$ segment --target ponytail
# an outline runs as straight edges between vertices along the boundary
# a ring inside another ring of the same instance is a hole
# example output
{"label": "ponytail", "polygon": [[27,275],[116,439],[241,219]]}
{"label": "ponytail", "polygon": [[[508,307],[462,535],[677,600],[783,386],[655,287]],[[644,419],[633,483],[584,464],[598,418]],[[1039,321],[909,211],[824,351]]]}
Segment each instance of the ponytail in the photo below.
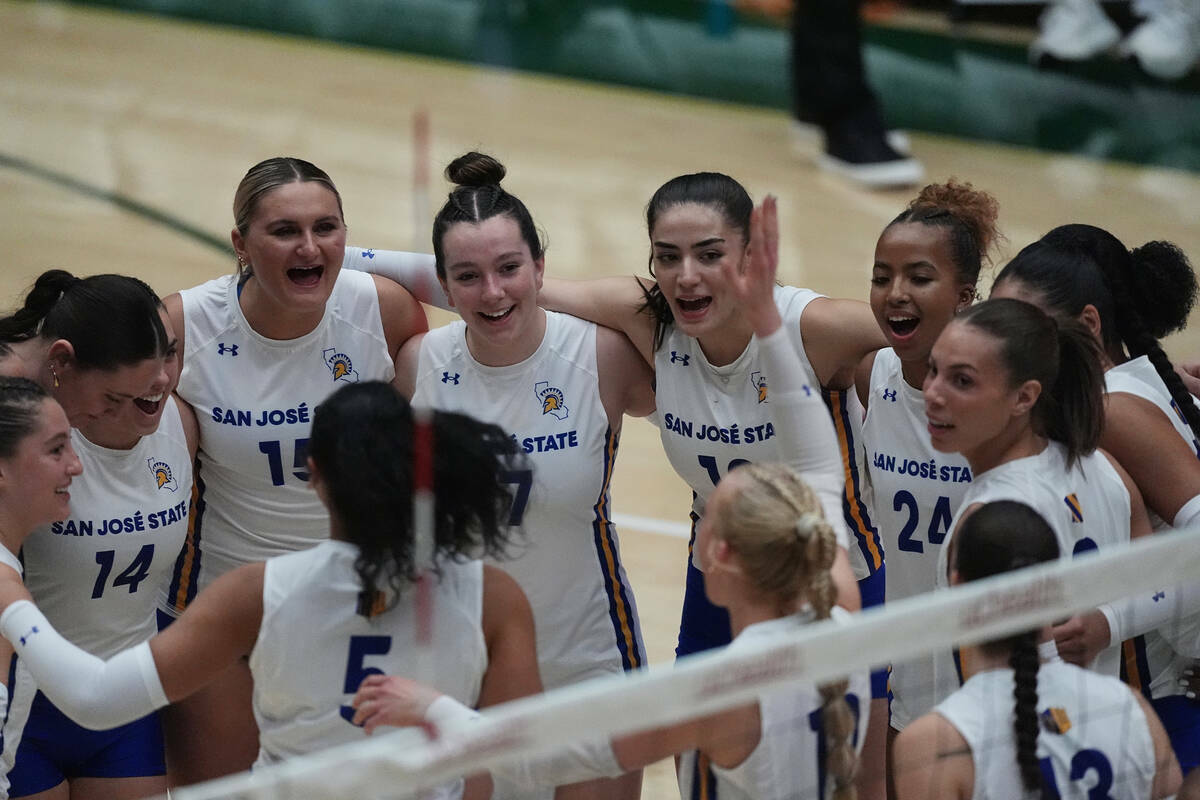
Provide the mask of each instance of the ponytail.
{"label": "ponytail", "polygon": [[82,369],[110,370],[166,354],[169,339],[160,314],[161,301],[149,286],[137,278],[108,274],[78,278],[63,270],[50,270],[39,276],[20,309],[13,314],[0,320],[0,342],[10,344],[38,337],[47,340],[63,339],[72,345],[74,359]]}
{"label": "ponytail", "polygon": [[1059,348],[1059,365],[1056,378],[1047,398],[1045,390],[1039,404],[1046,401],[1042,414],[1044,432],[1050,438],[1066,445],[1068,468],[1078,459],[1098,448],[1104,421],[1104,380],[1099,358],[1099,349],[1091,333],[1080,323],[1074,320],[1057,321],[1057,337]]}
{"label": "ponytail", "polygon": [[1040,662],[1037,648],[1036,633],[1028,632],[1011,638],[1010,665],[1014,674],[1014,731],[1018,766],[1024,788],[1029,792],[1037,792],[1041,800],[1049,800],[1052,796],[1044,784],[1037,753],[1037,742],[1039,730],[1039,718],[1037,708],[1038,694],[1037,687]]}
{"label": "ponytail", "polygon": [[1029,303],[1006,298],[988,300],[964,311],[958,318],[961,322],[975,327],[1000,341],[1001,358],[1012,387],[1034,379],[1041,384],[1042,390],[1031,412],[1031,421],[1036,432],[1066,446],[1068,466],[1097,448],[1103,424],[1103,373],[1099,359],[1099,348],[1089,331],[1079,322],[1072,319],[1057,321]]}

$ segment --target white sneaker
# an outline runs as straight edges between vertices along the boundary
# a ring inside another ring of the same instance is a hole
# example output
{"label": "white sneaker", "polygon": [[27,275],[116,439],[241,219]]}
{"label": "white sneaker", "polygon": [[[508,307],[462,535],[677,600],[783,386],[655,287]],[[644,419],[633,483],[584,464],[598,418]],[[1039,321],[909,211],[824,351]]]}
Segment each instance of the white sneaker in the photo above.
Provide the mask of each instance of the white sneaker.
{"label": "white sneaker", "polygon": [[1062,61],[1085,61],[1111,48],[1119,42],[1121,34],[1120,29],[1108,18],[1096,0],[1052,0],[1040,18],[1040,33],[1030,46],[1030,59],[1036,62],[1044,56],[1049,56]]}
{"label": "white sneaker", "polygon": [[1174,80],[1184,77],[1200,57],[1200,0],[1163,0],[1161,7],[1129,34],[1119,47],[1119,53],[1123,56],[1135,58],[1143,70],[1154,77],[1166,80]]}

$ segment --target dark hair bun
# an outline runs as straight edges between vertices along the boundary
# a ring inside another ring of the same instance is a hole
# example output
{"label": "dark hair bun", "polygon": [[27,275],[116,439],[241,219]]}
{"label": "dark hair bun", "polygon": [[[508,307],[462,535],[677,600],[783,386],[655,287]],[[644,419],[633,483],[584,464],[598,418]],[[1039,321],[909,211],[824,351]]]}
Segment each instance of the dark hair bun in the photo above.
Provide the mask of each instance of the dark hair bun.
{"label": "dark hair bun", "polygon": [[490,185],[499,185],[506,174],[506,168],[493,157],[473,151],[465,154],[453,160],[445,169],[445,175],[448,180],[459,186],[472,187],[478,187]]}
{"label": "dark hair bun", "polygon": [[1133,270],[1131,277],[1132,291],[1139,313],[1151,336],[1158,339],[1185,326],[1196,299],[1197,283],[1193,269],[1185,253],[1173,243],[1162,241],[1152,241],[1132,250]]}

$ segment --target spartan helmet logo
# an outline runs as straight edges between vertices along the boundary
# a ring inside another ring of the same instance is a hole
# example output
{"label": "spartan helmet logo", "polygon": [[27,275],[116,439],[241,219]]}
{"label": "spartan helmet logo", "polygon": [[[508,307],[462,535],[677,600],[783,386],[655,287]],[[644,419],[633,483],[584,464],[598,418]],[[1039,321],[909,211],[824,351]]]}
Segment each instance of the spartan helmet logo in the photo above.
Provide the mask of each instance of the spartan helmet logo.
{"label": "spartan helmet logo", "polygon": [[560,420],[566,419],[570,411],[565,404],[564,394],[560,389],[553,387],[545,381],[535,383],[535,395],[540,402],[543,415],[549,414]]}
{"label": "spartan helmet logo", "polygon": [[148,467],[155,478],[156,485],[159,490],[167,489],[173,492],[177,490],[178,486],[170,466],[165,462],[155,458],[149,458],[147,461]]}
{"label": "spartan helmet logo", "polygon": [[768,382],[766,377],[760,372],[751,372],[750,380],[752,387],[756,390],[757,396],[757,402],[760,404],[768,401]]}
{"label": "spartan helmet logo", "polygon": [[335,382],[339,381],[356,384],[359,380],[359,374],[354,370],[352,361],[349,356],[330,347],[322,352],[325,363],[332,375]]}

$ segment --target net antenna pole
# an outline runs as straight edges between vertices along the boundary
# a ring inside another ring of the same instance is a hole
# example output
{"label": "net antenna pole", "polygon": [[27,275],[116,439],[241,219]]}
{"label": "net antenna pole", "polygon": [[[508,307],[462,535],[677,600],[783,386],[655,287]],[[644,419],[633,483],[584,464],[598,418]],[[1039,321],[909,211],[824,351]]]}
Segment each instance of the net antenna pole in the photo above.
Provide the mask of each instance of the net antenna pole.
{"label": "net antenna pole", "polygon": [[426,682],[433,682],[435,675],[433,632],[434,616],[434,558],[435,554],[434,444],[433,410],[426,407],[419,408],[413,407],[413,501],[414,565],[418,573],[414,606],[417,653],[417,679]]}
{"label": "net antenna pole", "polygon": [[[414,607],[417,651],[417,679],[431,683],[435,676],[435,665],[433,639],[434,609],[432,571],[435,553],[434,511],[434,455],[433,410],[413,407],[413,504],[414,566],[418,574]],[[412,250],[419,253],[426,250],[432,225],[429,191],[430,177],[430,119],[427,107],[416,107],[412,120]]]}
{"label": "net antenna pole", "polygon": [[430,191],[431,137],[430,116],[427,108],[419,107],[413,112],[412,151],[413,164],[412,205],[412,252],[428,252],[432,223]]}

